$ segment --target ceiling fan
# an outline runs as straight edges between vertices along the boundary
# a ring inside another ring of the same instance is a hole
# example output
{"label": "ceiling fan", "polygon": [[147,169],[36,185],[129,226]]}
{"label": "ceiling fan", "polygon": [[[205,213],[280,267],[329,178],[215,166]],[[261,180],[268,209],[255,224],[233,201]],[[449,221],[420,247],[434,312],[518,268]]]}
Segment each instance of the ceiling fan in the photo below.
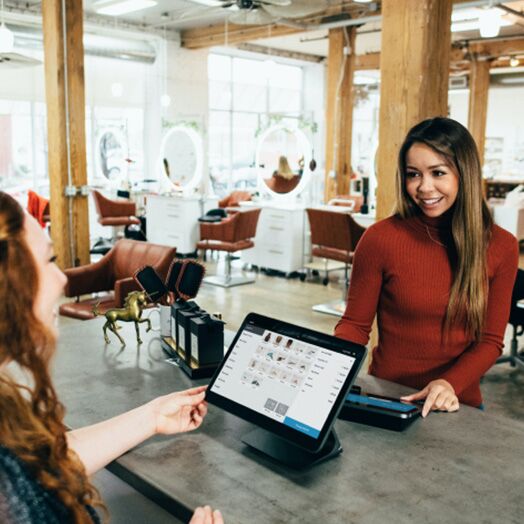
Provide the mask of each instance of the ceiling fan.
{"label": "ceiling fan", "polygon": [[328,4],[328,0],[190,0],[191,2],[210,7],[216,7],[230,10],[233,13],[228,17],[228,21],[237,24],[255,25],[272,23],[279,19],[288,18],[297,18],[309,15],[324,10]]}

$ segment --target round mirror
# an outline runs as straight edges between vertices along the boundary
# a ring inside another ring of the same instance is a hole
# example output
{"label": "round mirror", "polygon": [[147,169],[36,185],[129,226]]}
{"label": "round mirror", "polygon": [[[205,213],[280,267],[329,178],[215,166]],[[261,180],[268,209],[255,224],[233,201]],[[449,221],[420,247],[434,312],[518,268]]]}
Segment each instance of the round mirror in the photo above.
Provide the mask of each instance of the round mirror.
{"label": "round mirror", "polygon": [[310,172],[309,168],[311,147],[307,138],[301,130],[295,129],[290,129],[284,125],[271,126],[264,132],[260,138],[257,149],[256,162],[260,189],[277,198],[287,198],[295,196],[302,192],[309,182]]}
{"label": "round mirror", "polygon": [[109,181],[117,183],[123,180],[127,177],[127,170],[128,166],[126,161],[127,155],[127,142],[125,137],[121,130],[117,128],[106,128],[99,133],[97,142],[96,153],[97,173]]}
{"label": "round mirror", "polygon": [[190,128],[183,126],[175,126],[169,130],[162,140],[158,165],[159,173],[169,181],[173,188],[183,191],[188,191],[194,188],[200,183],[202,176],[202,163],[203,156],[202,141],[197,132]]}

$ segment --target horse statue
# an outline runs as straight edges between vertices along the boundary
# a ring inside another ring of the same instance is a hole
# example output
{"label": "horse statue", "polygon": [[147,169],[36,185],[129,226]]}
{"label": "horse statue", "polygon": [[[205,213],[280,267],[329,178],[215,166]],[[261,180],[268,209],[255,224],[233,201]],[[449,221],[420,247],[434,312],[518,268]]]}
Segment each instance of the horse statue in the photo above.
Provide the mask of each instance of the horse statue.
{"label": "horse statue", "polygon": [[98,309],[99,303],[97,303],[93,309],[94,316],[105,316],[106,322],[103,327],[105,341],[108,345],[110,342],[107,332],[107,328],[116,335],[121,342],[123,348],[126,344],[117,331],[121,327],[116,324],[116,321],[134,322],[137,338],[137,343],[141,345],[142,341],[140,338],[139,324],[147,322],[147,332],[151,330],[151,323],[149,318],[141,318],[143,309],[147,301],[147,294],[143,291],[133,291],[128,294],[124,303],[124,308],[116,308],[110,309],[104,314],[100,313]]}

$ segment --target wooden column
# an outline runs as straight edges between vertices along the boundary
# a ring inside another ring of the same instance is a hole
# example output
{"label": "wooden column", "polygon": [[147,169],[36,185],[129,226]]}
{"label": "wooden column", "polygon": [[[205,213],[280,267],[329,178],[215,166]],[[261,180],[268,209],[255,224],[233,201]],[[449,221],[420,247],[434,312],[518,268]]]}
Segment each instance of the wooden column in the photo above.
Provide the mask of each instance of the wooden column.
{"label": "wooden column", "polygon": [[325,197],[326,201],[338,194],[348,194],[351,171],[351,146],[353,115],[353,79],[355,67],[355,43],[356,27],[329,29],[329,47],[327,73],[326,139],[326,156]]}
{"label": "wooden column", "polygon": [[425,118],[447,115],[448,83],[451,40],[451,0],[383,0],[382,6],[381,81],[379,129],[379,147],[377,163],[377,218],[385,218],[392,213],[396,199],[395,192],[396,171],[398,150],[408,130],[414,125]]}
{"label": "wooden column", "polygon": [[476,57],[471,62],[469,80],[470,84],[469,101],[468,128],[474,139],[478,147],[481,164],[484,162],[484,150],[486,127],[488,102],[488,98],[490,75],[490,61],[486,60],[482,60]]}
{"label": "wooden column", "polygon": [[89,263],[89,235],[88,202],[86,196],[67,197],[64,192],[67,186],[84,187],[87,183],[86,160],[83,32],[83,9],[82,0],[43,0],[42,5],[45,63],[48,140],[48,159],[50,186],[51,233],[59,265],[63,268]]}

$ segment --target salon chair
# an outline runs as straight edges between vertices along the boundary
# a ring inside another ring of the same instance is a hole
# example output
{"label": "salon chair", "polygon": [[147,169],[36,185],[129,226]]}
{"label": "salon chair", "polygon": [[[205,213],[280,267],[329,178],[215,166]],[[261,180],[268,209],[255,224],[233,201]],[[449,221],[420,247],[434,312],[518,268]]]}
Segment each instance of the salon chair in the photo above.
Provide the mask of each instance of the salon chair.
{"label": "salon chair", "polygon": [[343,206],[349,207],[351,212],[355,212],[356,213],[360,212],[362,206],[364,202],[364,197],[361,195],[337,195],[336,197],[328,201],[328,205]]}
{"label": "salon chair", "polygon": [[515,283],[512,294],[509,322],[513,329],[509,355],[504,355],[497,359],[496,363],[510,363],[511,367],[519,367],[520,369],[524,369],[524,353],[518,351],[518,339],[524,332],[524,308],[518,306],[518,301],[524,299],[524,270],[518,269]]}
{"label": "salon chair", "polygon": [[297,187],[300,181],[300,176],[294,175],[290,180],[278,175],[274,175],[270,178],[264,180],[268,188],[277,193],[283,194],[288,193]]}
{"label": "salon chair", "polygon": [[[65,297],[78,297],[75,302],[61,304],[59,311],[61,315],[84,320],[95,318],[92,309],[95,304],[100,303],[98,310],[102,313],[113,307],[123,307],[126,296],[132,291],[140,289],[133,278],[135,271],[143,266],[148,265],[152,266],[164,281],[170,265],[176,254],[176,248],[126,239],[118,241],[108,253],[95,263],[64,270],[68,280],[65,290]],[[80,301],[80,296],[100,292],[111,292],[106,295]]]}
{"label": "salon chair", "polygon": [[345,213],[308,208],[307,212],[311,230],[312,256],[323,258],[326,264],[326,280],[327,278],[327,260],[334,260],[344,263],[344,270],[345,282],[342,299],[337,301],[313,306],[314,311],[340,316],[344,313],[349,281],[350,268],[353,258],[353,254],[359,240],[366,229],[356,223],[349,213]]}
{"label": "salon chair", "polygon": [[238,206],[239,202],[245,201],[249,201],[253,198],[250,192],[244,191],[234,191],[218,202],[219,207],[221,208],[234,207]]}
{"label": "salon chair", "polygon": [[98,222],[104,226],[111,226],[113,230],[111,240],[99,239],[95,244],[91,250],[91,254],[105,254],[110,250],[118,235],[117,228],[121,227],[125,228],[134,225],[141,225],[140,219],[136,216],[136,204],[128,200],[115,200],[109,199],[104,196],[97,190],[93,190],[92,192],[98,216]]}
{"label": "salon chair", "polygon": [[49,200],[42,196],[31,190],[28,190],[27,210],[29,214],[35,218],[43,229],[50,221],[50,209]]}
{"label": "salon chair", "polygon": [[197,244],[197,249],[203,250],[222,251],[226,252],[226,274],[222,276],[217,275],[204,278],[204,282],[215,285],[227,288],[238,285],[252,283],[256,279],[231,274],[231,262],[233,258],[232,254],[238,251],[248,249],[254,247],[253,239],[256,234],[258,220],[261,209],[253,209],[253,210],[238,212],[224,219],[218,223],[200,223],[200,235],[201,239]]}

